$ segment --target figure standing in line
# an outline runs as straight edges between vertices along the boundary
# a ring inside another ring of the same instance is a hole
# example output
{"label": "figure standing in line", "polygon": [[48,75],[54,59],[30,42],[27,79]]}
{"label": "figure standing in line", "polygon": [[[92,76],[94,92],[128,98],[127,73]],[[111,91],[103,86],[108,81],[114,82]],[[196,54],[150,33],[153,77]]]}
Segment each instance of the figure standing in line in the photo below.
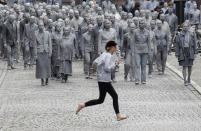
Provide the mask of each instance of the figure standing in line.
{"label": "figure standing in line", "polygon": [[48,78],[52,77],[51,76],[51,61],[50,61],[52,53],[52,46],[51,37],[49,33],[50,32],[45,31],[45,29],[43,21],[39,21],[38,26],[39,30],[35,32],[36,39],[35,57],[36,55],[36,77],[37,79],[41,79],[41,86],[49,85],[48,84]]}
{"label": "figure standing in line", "polygon": [[61,30],[62,26],[60,22],[58,22],[56,26],[55,30],[52,34],[51,39],[52,37],[52,51],[51,64],[52,68],[51,66],[52,73],[52,77],[59,79],[60,77],[59,69],[60,63],[57,59],[58,57],[58,47],[61,42],[62,38],[62,31],[61,33],[62,29]]}
{"label": "figure standing in line", "polygon": [[32,68],[34,64],[35,60],[35,51],[34,51],[36,46],[35,45],[35,33],[38,29],[38,27],[35,23],[35,17],[33,16],[31,16],[28,24],[25,24],[25,30],[24,34],[25,32],[24,43],[25,54],[24,65],[24,69],[28,68],[27,67],[28,64],[30,68]]}
{"label": "figure standing in line", "polygon": [[91,79],[90,74],[91,74],[90,70],[92,63],[93,54],[94,50],[94,44],[93,29],[93,25],[91,24],[89,24],[88,29],[88,31],[82,35],[82,40],[80,41],[84,42],[81,44],[85,47],[83,48],[84,56],[84,68],[85,78],[87,79]]}
{"label": "figure standing in line", "polygon": [[145,19],[144,21],[143,19],[139,21],[139,29],[136,29],[134,33],[134,40],[135,45],[134,46],[135,52],[136,68],[136,73],[135,84],[138,85],[139,85],[140,81],[140,79],[142,84],[146,84],[146,68],[148,53],[150,53],[150,34],[148,30],[144,28],[146,27],[145,23]]}
{"label": "figure standing in line", "polygon": [[130,81],[133,82],[135,78],[135,59],[134,44],[134,38],[135,24],[133,23],[132,22],[129,28],[129,32],[124,35],[123,47],[123,51],[125,51],[125,57],[124,72],[124,80],[127,81],[128,77],[127,79],[129,72],[130,74]]}
{"label": "figure standing in line", "polygon": [[150,23],[150,27],[151,26],[149,30],[150,32],[150,42],[151,40],[150,45],[151,45],[150,48],[151,46],[151,51],[149,55],[148,56],[148,62],[149,66],[148,73],[149,77],[152,77],[153,67],[153,63],[156,58],[157,54],[157,48],[156,43],[155,32],[154,32],[156,28],[155,29],[156,25],[156,24],[154,20],[153,19]]}
{"label": "figure standing in line", "polygon": [[72,65],[73,51],[75,50],[73,50],[76,44],[77,44],[76,41],[75,35],[71,34],[71,27],[67,26],[69,27],[64,27],[62,41],[61,39],[61,43],[59,43],[58,52],[59,53],[58,56],[58,60],[60,61],[60,65],[59,72],[61,75],[62,79],[62,83],[67,82],[68,80],[68,76],[71,75],[72,75]]}
{"label": "figure standing in line", "polygon": [[7,68],[8,70],[15,69],[14,64],[13,66],[14,54],[16,48],[17,32],[17,27],[15,21],[14,23],[15,19],[15,16],[11,14],[8,18],[8,19],[4,24],[3,34],[4,36],[3,35],[4,46],[7,50],[8,63]]}
{"label": "figure standing in line", "polygon": [[169,50],[169,39],[168,35],[166,31],[162,30],[162,22],[158,20],[157,23],[157,29],[153,32],[155,32],[156,43],[157,49],[157,65],[159,70],[159,74],[162,75],[164,75],[165,69],[167,58],[167,57]]}
{"label": "figure standing in line", "polygon": [[[177,35],[176,40],[176,50],[175,55],[178,59],[179,65],[183,67],[183,71],[184,85],[187,86],[190,84],[191,84],[191,77],[193,62],[197,53],[197,49],[195,35],[191,32],[189,30],[189,26],[187,22],[186,21],[183,25],[183,29],[182,32]],[[188,72],[188,76],[187,74]]]}

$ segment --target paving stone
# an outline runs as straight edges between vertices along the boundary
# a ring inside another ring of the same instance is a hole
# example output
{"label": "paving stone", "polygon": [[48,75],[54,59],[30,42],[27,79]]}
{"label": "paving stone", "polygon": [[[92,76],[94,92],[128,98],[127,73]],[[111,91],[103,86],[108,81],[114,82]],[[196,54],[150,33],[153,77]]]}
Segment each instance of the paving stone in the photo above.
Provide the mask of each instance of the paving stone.
{"label": "paving stone", "polygon": [[136,86],[134,82],[125,82],[123,78],[123,64],[120,65],[120,71],[117,75],[117,81],[119,82],[113,84],[119,96],[119,100],[120,112],[129,116],[128,119],[120,122],[116,121],[116,117],[113,109],[111,97],[107,94],[105,101],[102,105],[95,106],[86,108],[77,115],[75,115],[75,112],[77,105],[91,99],[98,98],[99,93],[96,79],[88,80],[84,79],[82,62],[73,62],[73,76],[69,78],[69,83],[64,84],[54,80],[51,80],[49,85],[44,87],[40,87],[40,80],[35,79],[35,70],[24,70],[22,64],[18,64],[18,69],[10,71],[8,71],[0,88],[0,130],[7,131],[87,131],[109,131],[113,130],[118,131],[187,131],[201,131],[201,97],[190,87],[183,86],[183,81],[176,75],[167,69],[165,75],[161,76],[154,72],[153,77],[148,79],[146,85],[142,85]]}

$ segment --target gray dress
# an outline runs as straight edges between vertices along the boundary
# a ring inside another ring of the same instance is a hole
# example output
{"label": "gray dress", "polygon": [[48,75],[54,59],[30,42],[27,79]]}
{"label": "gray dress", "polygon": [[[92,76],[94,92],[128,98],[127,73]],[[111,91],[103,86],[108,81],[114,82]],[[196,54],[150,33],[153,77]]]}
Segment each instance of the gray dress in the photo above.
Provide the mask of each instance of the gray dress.
{"label": "gray dress", "polygon": [[72,64],[73,50],[76,43],[76,39],[75,39],[74,35],[70,34],[72,35],[66,36],[68,37],[63,36],[62,41],[60,44],[58,49],[59,55],[58,54],[60,61],[61,65],[60,66],[60,73],[65,74],[71,75],[72,73]]}
{"label": "gray dress", "polygon": [[44,33],[39,33],[39,31],[36,31],[35,36],[36,34],[36,45],[35,52],[36,50],[35,54],[37,55],[36,68],[36,78],[38,79],[45,78],[49,78],[51,75],[51,68],[50,64],[51,66],[50,58],[52,53],[52,49],[51,38],[48,32],[46,31],[42,32]]}
{"label": "gray dress", "polygon": [[179,65],[182,66],[192,66],[193,64],[193,62],[195,58],[195,54],[197,53],[196,48],[197,48],[195,39],[195,35],[193,33],[189,32],[186,33],[182,32],[176,37],[176,47],[175,54],[178,58]]}

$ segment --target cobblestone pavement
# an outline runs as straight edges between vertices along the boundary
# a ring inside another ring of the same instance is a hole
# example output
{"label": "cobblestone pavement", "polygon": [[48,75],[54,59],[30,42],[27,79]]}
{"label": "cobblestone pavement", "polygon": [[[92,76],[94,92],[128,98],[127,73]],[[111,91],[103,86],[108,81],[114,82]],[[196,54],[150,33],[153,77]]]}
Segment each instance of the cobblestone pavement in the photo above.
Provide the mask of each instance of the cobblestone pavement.
{"label": "cobblestone pavement", "polygon": [[[196,82],[200,87],[201,85],[201,80],[200,75],[201,77],[200,73],[201,75],[201,58],[199,53],[194,61],[194,63],[192,73],[192,80]],[[176,58],[174,53],[171,53],[173,54],[168,56],[168,60],[167,60],[169,64],[173,66],[181,72],[182,72],[182,68],[183,67],[179,66],[178,59]]]}
{"label": "cobblestone pavement", "polygon": [[117,123],[112,104],[112,100],[108,94],[104,104],[86,108],[79,113],[79,115],[74,115],[78,104],[94,98],[98,98],[98,89],[96,80],[85,80],[84,76],[81,72],[83,71],[82,62],[75,62],[73,65],[73,76],[69,78],[70,83],[63,84],[58,81],[50,81],[50,85],[43,87],[40,86],[40,80],[36,80],[34,70],[23,70],[23,65],[18,65],[18,69],[10,71],[8,71],[0,88],[0,130],[5,131],[100,131],[158,131],[201,131],[201,97],[192,87],[183,87],[183,81],[176,75],[167,69],[165,76],[160,76],[154,73],[153,78],[149,78],[146,85],[135,86],[134,82],[124,82],[123,77],[123,66],[121,65],[120,71],[117,75],[117,83],[113,84],[119,96],[120,112],[129,116],[130,117],[126,120]]}

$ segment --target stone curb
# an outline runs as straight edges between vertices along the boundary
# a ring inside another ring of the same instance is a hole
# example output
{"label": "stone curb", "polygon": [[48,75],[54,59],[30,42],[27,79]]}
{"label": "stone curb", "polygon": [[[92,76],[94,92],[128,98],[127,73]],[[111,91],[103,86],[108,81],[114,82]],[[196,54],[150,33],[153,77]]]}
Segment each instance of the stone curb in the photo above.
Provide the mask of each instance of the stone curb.
{"label": "stone curb", "polygon": [[7,65],[6,63],[3,63],[3,69],[1,70],[3,70],[1,74],[0,75],[0,88],[2,85],[7,72],[7,67],[6,69]]}
{"label": "stone curb", "polygon": [[[183,76],[181,72],[173,66],[171,65],[167,62],[167,64],[166,62],[167,68],[168,68],[172,71],[178,76],[182,79],[183,79]],[[191,79],[191,84],[193,88],[199,92],[201,95],[201,88],[197,83],[192,80]]]}

